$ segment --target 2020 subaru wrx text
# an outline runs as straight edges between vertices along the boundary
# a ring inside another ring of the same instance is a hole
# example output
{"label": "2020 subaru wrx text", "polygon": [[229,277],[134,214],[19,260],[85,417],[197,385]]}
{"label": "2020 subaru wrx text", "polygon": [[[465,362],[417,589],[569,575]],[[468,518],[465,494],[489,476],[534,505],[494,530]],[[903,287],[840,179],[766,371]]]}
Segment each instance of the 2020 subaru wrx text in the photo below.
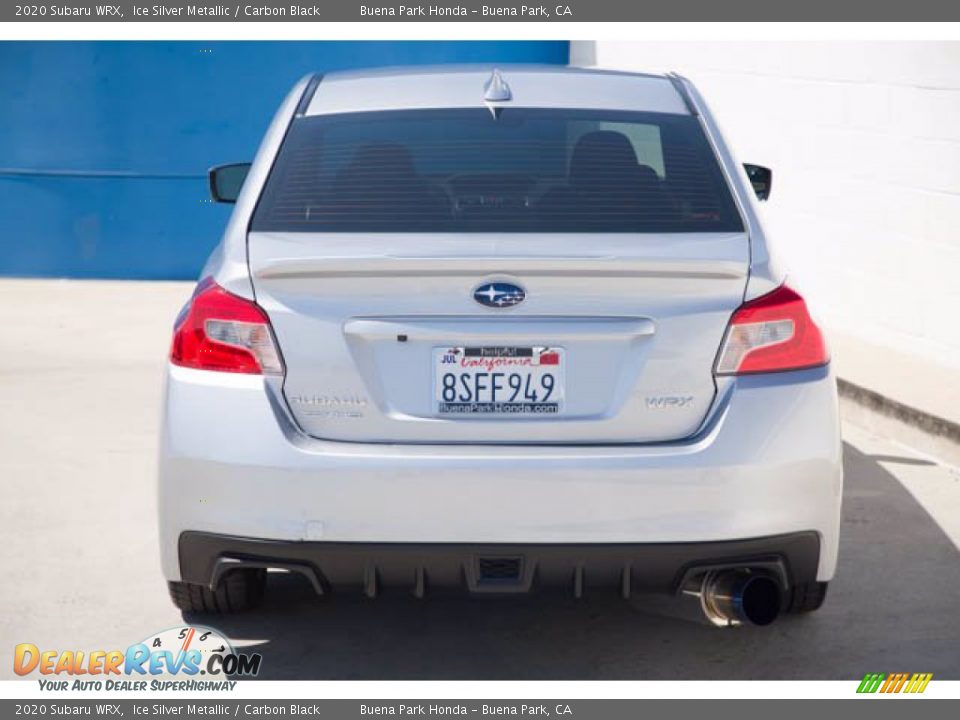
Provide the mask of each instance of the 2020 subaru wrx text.
{"label": "2020 subaru wrx text", "polygon": [[781,610],[808,611],[819,607],[836,567],[842,476],[835,384],[821,331],[773,261],[754,203],[769,192],[770,171],[737,164],[698,92],[683,78],[548,67],[454,67],[338,73],[301,80],[281,106],[253,163],[211,170],[213,196],[236,204],[227,229],[176,324],[166,381],[159,481],[162,564],[177,606],[188,611],[236,611],[260,601],[268,567],[303,573],[319,593],[351,589],[371,596],[398,588],[422,596],[439,587],[500,594],[558,585],[572,592],[663,593],[692,599],[714,624],[770,623]]}

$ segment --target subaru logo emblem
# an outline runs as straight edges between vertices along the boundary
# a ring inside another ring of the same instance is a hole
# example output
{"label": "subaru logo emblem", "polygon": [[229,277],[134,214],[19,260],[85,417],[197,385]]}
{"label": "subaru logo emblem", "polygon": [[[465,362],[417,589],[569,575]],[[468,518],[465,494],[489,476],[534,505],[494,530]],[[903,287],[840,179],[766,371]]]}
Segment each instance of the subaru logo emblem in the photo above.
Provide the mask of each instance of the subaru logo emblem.
{"label": "subaru logo emblem", "polygon": [[520,287],[510,283],[495,282],[483,284],[476,288],[473,294],[474,300],[482,305],[493,308],[505,308],[515,306],[525,299],[525,291]]}

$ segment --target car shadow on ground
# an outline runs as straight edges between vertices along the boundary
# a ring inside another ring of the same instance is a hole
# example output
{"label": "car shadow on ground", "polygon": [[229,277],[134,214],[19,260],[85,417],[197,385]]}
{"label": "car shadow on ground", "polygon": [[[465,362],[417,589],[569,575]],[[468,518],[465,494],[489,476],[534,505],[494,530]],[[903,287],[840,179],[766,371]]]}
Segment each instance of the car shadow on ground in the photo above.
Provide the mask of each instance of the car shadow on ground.
{"label": "car shadow on ground", "polygon": [[960,583],[960,553],[899,482],[872,459],[846,444],[844,461],[846,473],[840,567],[823,609],[808,616],[787,616],[769,627],[716,628],[659,614],[645,601],[625,602],[614,593],[595,593],[578,600],[557,594],[511,597],[440,596],[417,600],[400,591],[373,599],[345,594],[318,598],[303,578],[271,572],[265,606],[256,612],[221,618],[185,616],[188,621],[212,624],[249,651],[263,654],[261,679],[858,679],[868,672],[933,672],[936,679],[960,678],[960,624],[955,622],[955,602]]}

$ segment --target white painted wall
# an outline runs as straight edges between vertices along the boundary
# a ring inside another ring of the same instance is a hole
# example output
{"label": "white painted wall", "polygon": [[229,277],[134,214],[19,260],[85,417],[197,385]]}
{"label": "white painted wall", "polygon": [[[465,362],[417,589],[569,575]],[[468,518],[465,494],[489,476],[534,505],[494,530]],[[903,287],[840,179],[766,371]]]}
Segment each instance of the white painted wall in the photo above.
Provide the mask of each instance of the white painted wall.
{"label": "white painted wall", "polygon": [[778,256],[829,330],[954,368],[960,368],[960,43],[760,42],[622,43],[573,42],[571,64],[657,72],[673,69],[691,78],[701,89],[742,161],[768,165],[774,169],[773,193],[764,213]]}

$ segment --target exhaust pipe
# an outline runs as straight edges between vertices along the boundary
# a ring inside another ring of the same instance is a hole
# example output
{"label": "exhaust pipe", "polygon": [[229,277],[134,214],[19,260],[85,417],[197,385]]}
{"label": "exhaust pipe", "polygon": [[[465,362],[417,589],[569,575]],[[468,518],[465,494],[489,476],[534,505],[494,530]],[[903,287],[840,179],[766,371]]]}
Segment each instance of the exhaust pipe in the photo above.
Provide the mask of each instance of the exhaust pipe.
{"label": "exhaust pipe", "polygon": [[705,574],[699,588],[685,593],[699,596],[701,610],[708,621],[717,626],[732,626],[747,623],[759,626],[769,625],[779,616],[782,600],[780,583],[771,575],[745,569],[710,571]]}

